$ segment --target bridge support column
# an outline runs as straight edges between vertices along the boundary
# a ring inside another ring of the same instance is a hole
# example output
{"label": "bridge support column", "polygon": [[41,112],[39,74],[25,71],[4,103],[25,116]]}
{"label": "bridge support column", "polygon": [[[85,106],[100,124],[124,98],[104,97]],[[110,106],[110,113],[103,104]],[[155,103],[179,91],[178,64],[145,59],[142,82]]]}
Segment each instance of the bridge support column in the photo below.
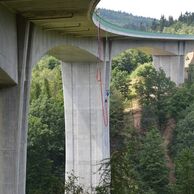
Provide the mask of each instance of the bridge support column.
{"label": "bridge support column", "polygon": [[153,56],[154,65],[157,70],[159,70],[159,68],[163,69],[166,74],[167,78],[168,77],[178,85],[184,83],[184,55],[179,55],[177,56]]}
{"label": "bridge support column", "polygon": [[[102,160],[110,157],[109,148],[109,142],[108,123],[106,123],[109,116],[106,108],[107,104],[106,94],[104,94],[104,74],[105,69],[103,64],[89,63],[63,63],[62,66],[64,96],[65,111],[66,141],[66,179],[69,173],[73,172],[75,176],[79,178],[79,183],[89,190],[89,193],[91,193],[92,188],[98,185],[100,179],[100,175],[98,172],[99,167]],[[100,82],[100,71],[101,73],[102,82]],[[102,94],[103,96],[103,102],[104,106],[102,106]]]}
{"label": "bridge support column", "polygon": [[21,117],[20,113],[24,114],[27,112],[20,112],[22,107],[23,102],[20,100],[20,96],[21,86],[14,86],[14,87],[2,89],[0,91],[0,194],[24,194],[25,188],[25,171],[26,163],[25,165],[26,157],[26,131],[25,127],[20,125],[26,125],[26,120]]}
{"label": "bridge support column", "polygon": [[0,194],[25,194],[26,172],[26,161],[27,139],[27,120],[28,104],[30,85],[31,68],[30,65],[30,43],[29,45],[31,32],[30,24],[23,19],[18,16],[17,20],[18,34],[18,43],[16,47],[18,47],[18,60],[15,61],[15,65],[17,68],[18,80],[18,84],[14,86],[13,85],[4,87],[0,89]]}

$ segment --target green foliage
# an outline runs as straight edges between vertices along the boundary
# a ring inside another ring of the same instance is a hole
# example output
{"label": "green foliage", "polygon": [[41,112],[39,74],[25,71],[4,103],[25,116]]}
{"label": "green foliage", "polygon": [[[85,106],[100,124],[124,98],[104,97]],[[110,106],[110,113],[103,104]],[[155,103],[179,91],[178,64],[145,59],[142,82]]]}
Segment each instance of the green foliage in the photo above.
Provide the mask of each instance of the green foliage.
{"label": "green foliage", "polygon": [[[118,151],[115,151],[112,155],[109,161],[105,161],[102,167],[104,171],[102,178],[102,182],[100,186],[98,187],[97,188],[98,194],[103,194],[108,193],[108,190],[110,190],[112,194],[116,194],[120,193],[125,194],[133,194],[142,193],[141,186],[142,185],[139,174],[136,168],[137,168],[136,164],[138,159],[138,155],[137,152],[139,152],[140,146],[140,139],[138,135],[135,131],[130,130],[127,139],[126,143],[124,148]],[[110,175],[111,173],[111,177],[110,179]]]}
{"label": "green foliage", "polygon": [[185,148],[179,153],[177,158],[176,159],[176,180],[176,186],[175,186],[177,194],[193,194],[194,192],[194,161],[194,149],[192,148]]}
{"label": "green foliage", "polygon": [[141,173],[141,177],[144,183],[146,190],[152,189],[154,191],[158,194],[163,194],[167,192],[168,178],[168,169],[166,166],[166,162],[164,148],[162,144],[163,142],[160,134],[158,130],[153,128],[147,132],[143,141],[143,145],[142,149],[140,153],[140,160],[139,169]]}
{"label": "green foliage", "polygon": [[98,15],[99,13],[101,17],[112,23],[125,28],[137,30],[144,30],[150,29],[151,26],[154,19],[152,18],[148,18],[140,16],[135,16],[131,14],[125,13],[127,12],[116,11],[104,9],[98,9]]}
{"label": "green foliage", "polygon": [[136,78],[136,79],[142,75],[144,71],[145,73],[146,69],[152,68],[153,66],[153,65],[151,62],[149,63],[140,64],[130,75],[131,80],[132,79]]}
{"label": "green foliage", "polygon": [[158,116],[156,113],[155,105],[154,107],[151,103],[150,105],[144,105],[142,108],[141,123],[141,128],[145,130],[151,128],[157,128],[158,126],[159,121],[158,120]]}
{"label": "green foliage", "polygon": [[194,84],[194,64],[190,64],[188,70],[188,82],[192,84],[193,82]]}
{"label": "green foliage", "polygon": [[193,20],[194,18],[194,13],[188,12],[186,10],[185,14],[180,13],[182,14],[180,15],[178,20],[182,22],[187,23],[189,25],[194,24]]}
{"label": "green foliage", "polygon": [[[110,125],[111,133],[116,135],[111,136],[111,146],[117,141],[116,145],[113,150],[115,150],[109,162],[105,163],[104,167],[105,171],[102,183],[97,189],[99,194],[103,194],[108,193],[109,188],[113,194],[121,193],[125,194],[132,193],[162,194],[168,192],[168,170],[166,166],[165,153],[162,145],[163,141],[159,133],[156,129],[147,132],[142,144],[141,136],[136,135],[124,127],[123,112],[123,101],[129,93],[124,92],[124,84],[129,81],[129,77],[138,81],[137,91],[139,89],[138,95],[141,96],[141,102],[143,106],[143,116],[145,129],[158,125],[160,119],[162,118],[164,123],[168,115],[168,109],[166,106],[170,96],[171,96],[175,87],[175,84],[165,77],[165,73],[161,70],[158,72],[154,69],[151,63],[140,65],[146,61],[141,56],[141,60],[135,60],[137,59],[135,54],[131,52],[130,60],[123,60],[122,56],[117,57],[114,62],[113,67],[111,89],[112,93],[110,100],[111,100]],[[127,67],[129,62],[135,64],[130,66],[131,70]],[[153,153],[149,151],[153,149]],[[111,183],[110,180],[110,173],[111,175]],[[140,89],[140,85],[143,87]]]}
{"label": "green foliage", "polygon": [[123,144],[122,141],[122,134],[124,127],[124,108],[123,103],[124,99],[120,92],[114,88],[112,85],[111,89],[110,106],[110,133],[111,139],[110,137],[111,143],[111,150],[117,149]]}
{"label": "green foliage", "polygon": [[128,99],[130,95],[129,96],[130,92],[129,87],[130,86],[130,82],[129,78],[128,73],[127,71],[122,71],[118,69],[120,68],[116,67],[112,70],[112,77],[111,84],[114,88],[120,92],[125,99]]}
{"label": "green foliage", "polygon": [[[63,101],[62,81],[61,77],[61,72],[59,64],[59,61],[53,57],[49,56],[44,56],[34,68],[32,74],[31,94],[30,102],[31,101],[35,100],[41,96],[39,95],[47,95],[48,97],[52,97],[57,99]],[[50,67],[50,63],[52,63],[52,68]]]}
{"label": "green foliage", "polygon": [[168,169],[166,166],[165,151],[164,153],[163,141],[158,130],[154,129],[148,131],[144,138],[134,130],[128,128],[128,133],[125,134],[125,143],[121,149],[113,153],[109,161],[105,161],[102,166],[102,168],[104,171],[101,184],[97,188],[98,194],[105,194],[110,190],[112,194],[116,194],[120,193],[125,194],[146,194],[144,193],[151,194],[163,194],[168,192]]}
{"label": "green foliage", "polygon": [[115,153],[113,154],[111,160],[111,188],[112,194],[122,193],[125,194],[134,194],[138,193],[140,189],[139,186],[138,179],[139,179],[137,171],[135,169],[133,164],[130,160],[130,153],[123,151],[125,152],[119,151],[121,152]]}
{"label": "green foliage", "polygon": [[122,71],[126,71],[130,74],[132,71],[136,69],[138,65],[150,62],[152,61],[152,59],[150,55],[146,55],[146,54],[138,50],[134,49],[130,49],[130,50],[125,51],[118,56],[113,59],[112,63],[112,67],[113,69],[117,67],[118,69]]}
{"label": "green foliage", "polygon": [[154,20],[152,23],[151,30],[156,31],[164,32],[165,33],[182,34],[193,34],[194,30],[194,23],[192,19],[194,18],[194,13],[189,13],[187,12],[183,15],[181,14],[178,20],[174,20],[172,16],[169,16],[169,17],[167,20],[164,15],[162,15],[159,21]]}
{"label": "green foliage", "polygon": [[163,30],[164,33],[179,34],[193,34],[194,32],[194,28],[193,24],[192,26],[186,24],[179,21],[178,21],[169,27],[164,27]]}
{"label": "green foliage", "polygon": [[104,9],[99,9],[98,12],[102,18],[112,23],[125,28],[128,29],[153,32],[173,33],[174,34],[193,34],[194,32],[194,13],[189,12],[185,12],[185,14],[181,14],[177,20],[176,20],[171,16],[170,15],[167,19],[163,14],[159,20],[154,18],[152,18],[139,16],[135,16],[131,14],[119,11],[115,11]]}
{"label": "green foliage", "polygon": [[188,194],[192,194],[194,191],[193,180],[194,182],[194,163],[193,165],[194,157],[194,144],[193,140],[194,136],[194,131],[193,127],[194,123],[194,104],[192,104],[184,111],[182,111],[181,117],[180,117],[176,127],[174,130],[173,136],[173,140],[171,144],[171,152],[174,159],[176,165],[175,168],[176,180],[176,184],[174,185],[175,193],[178,194],[182,194],[183,193]]}
{"label": "green foliage", "polygon": [[42,194],[60,194],[63,192],[64,178],[64,123],[64,119],[63,104],[52,99],[48,99],[46,96],[35,101],[31,104],[29,118],[29,127],[28,148],[27,177],[27,194],[33,194],[39,192]]}
{"label": "green foliage", "polygon": [[173,136],[172,149],[171,148],[174,157],[176,157],[178,153],[179,153],[184,149],[194,147],[194,140],[193,142],[194,134],[194,127],[193,129],[194,123],[194,111],[192,111],[186,115],[184,119],[180,120],[177,124],[176,128],[175,128]]}
{"label": "green foliage", "polygon": [[181,119],[179,118],[184,118],[187,113],[187,109],[194,101],[194,94],[193,96],[194,90],[194,85],[189,85],[185,84],[181,86],[176,88],[170,98],[168,102],[168,106],[170,110],[171,117],[172,117],[177,120]]}
{"label": "green foliage", "polygon": [[47,56],[40,60],[39,64],[34,68],[33,73],[31,92],[31,96],[29,118],[28,150],[27,171],[27,194],[60,194],[64,193],[64,174],[65,170],[64,165],[64,113],[63,103],[62,86],[61,74],[58,61],[52,57]]}
{"label": "green foliage", "polygon": [[153,110],[155,114],[158,118],[158,124],[161,128],[163,124],[165,124],[167,117],[168,119],[169,107],[167,106],[167,102],[170,96],[172,95],[175,88],[175,83],[174,83],[168,78],[166,78],[166,76],[163,70],[156,71],[153,67],[149,66],[146,66],[144,71],[140,73],[141,78],[138,82],[136,86],[136,89],[139,97],[140,103],[142,107],[146,106],[152,106],[151,110]]}
{"label": "green foliage", "polygon": [[83,186],[78,183],[78,179],[72,172],[67,178],[67,180],[65,182],[65,187],[64,189],[66,194],[90,194],[86,191],[85,191]]}

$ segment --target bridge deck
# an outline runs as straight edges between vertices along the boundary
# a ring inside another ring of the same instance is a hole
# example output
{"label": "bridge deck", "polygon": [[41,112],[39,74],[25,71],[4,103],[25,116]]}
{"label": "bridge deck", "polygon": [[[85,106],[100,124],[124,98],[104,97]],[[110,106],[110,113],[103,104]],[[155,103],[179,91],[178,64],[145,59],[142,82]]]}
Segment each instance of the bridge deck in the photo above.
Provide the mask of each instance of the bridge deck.
{"label": "bridge deck", "polygon": [[[97,26],[99,21],[101,27],[104,31],[103,36],[105,36],[108,31],[108,36],[132,39],[149,39],[172,40],[194,40],[194,35],[180,35],[159,33],[155,33],[138,31],[126,29],[115,25],[99,17],[94,11],[96,6],[100,0],[38,0],[0,0],[1,5],[2,4],[17,14],[21,14],[22,15],[37,25],[42,27],[46,31],[56,31],[63,35],[69,35],[81,37],[97,36]],[[93,12],[93,17],[91,16]]]}

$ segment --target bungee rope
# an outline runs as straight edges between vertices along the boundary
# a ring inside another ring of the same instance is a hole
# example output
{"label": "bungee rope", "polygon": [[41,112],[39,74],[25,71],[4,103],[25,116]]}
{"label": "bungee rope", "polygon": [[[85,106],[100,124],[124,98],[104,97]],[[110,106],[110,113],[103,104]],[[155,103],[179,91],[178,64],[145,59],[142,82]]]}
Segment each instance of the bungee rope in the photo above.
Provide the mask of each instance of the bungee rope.
{"label": "bungee rope", "polygon": [[100,89],[101,101],[102,110],[103,120],[105,127],[108,127],[109,122],[108,107],[108,99],[109,93],[108,91],[104,92],[103,91],[103,82],[102,78],[100,65],[101,61],[100,60],[102,56],[101,57],[102,51],[102,41],[100,31],[100,23],[99,21],[98,32],[98,61],[97,65],[96,78],[97,82],[99,82]]}

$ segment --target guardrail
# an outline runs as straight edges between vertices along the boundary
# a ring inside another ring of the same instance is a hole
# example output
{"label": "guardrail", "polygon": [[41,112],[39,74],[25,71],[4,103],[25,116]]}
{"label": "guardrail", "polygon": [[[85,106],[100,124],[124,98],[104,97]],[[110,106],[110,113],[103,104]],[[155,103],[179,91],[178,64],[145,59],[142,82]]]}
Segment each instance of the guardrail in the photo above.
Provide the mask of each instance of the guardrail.
{"label": "guardrail", "polygon": [[92,18],[94,23],[97,27],[99,27],[105,31],[106,31],[115,35],[127,36],[128,37],[135,38],[152,39],[171,40],[194,40],[194,35],[178,34],[163,33],[155,32],[146,32],[135,30],[123,28],[108,21],[103,18],[95,11],[93,14]]}

